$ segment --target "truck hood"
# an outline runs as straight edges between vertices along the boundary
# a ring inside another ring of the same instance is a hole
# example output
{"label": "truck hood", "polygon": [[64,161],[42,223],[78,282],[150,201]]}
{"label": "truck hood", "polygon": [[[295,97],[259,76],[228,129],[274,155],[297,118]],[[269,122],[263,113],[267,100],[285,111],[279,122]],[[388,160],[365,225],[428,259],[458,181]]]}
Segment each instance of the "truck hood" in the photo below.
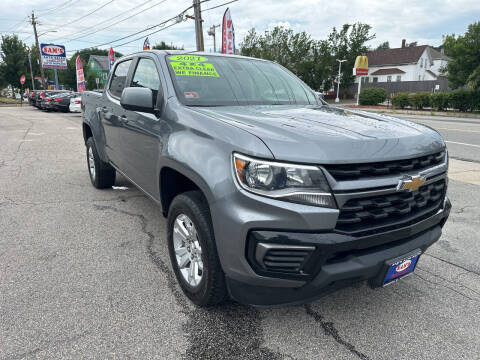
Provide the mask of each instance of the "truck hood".
{"label": "truck hood", "polygon": [[425,126],[388,116],[328,106],[290,106],[277,105],[273,106],[239,106],[217,107],[197,107],[192,109],[203,114],[241,128],[260,138],[270,150],[275,158],[286,161],[325,164],[384,161],[413,157],[442,150],[445,146],[443,139],[435,130]]}

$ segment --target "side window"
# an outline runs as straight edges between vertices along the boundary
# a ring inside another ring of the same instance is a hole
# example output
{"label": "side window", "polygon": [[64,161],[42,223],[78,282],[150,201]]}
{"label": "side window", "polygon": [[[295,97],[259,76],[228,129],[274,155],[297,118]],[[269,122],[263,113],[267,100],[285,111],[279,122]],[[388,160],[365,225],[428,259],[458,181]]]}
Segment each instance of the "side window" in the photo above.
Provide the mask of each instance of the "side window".
{"label": "side window", "polygon": [[126,80],[128,73],[129,68],[132,60],[129,60],[122,62],[117,65],[112,76],[112,79],[110,83],[109,90],[112,95],[116,97],[120,98],[123,90],[125,88]]}
{"label": "side window", "polygon": [[154,62],[150,59],[145,58],[141,58],[139,61],[132,80],[131,87],[143,87],[151,89],[153,93],[154,102],[156,102],[158,91],[160,86],[160,82],[159,75]]}

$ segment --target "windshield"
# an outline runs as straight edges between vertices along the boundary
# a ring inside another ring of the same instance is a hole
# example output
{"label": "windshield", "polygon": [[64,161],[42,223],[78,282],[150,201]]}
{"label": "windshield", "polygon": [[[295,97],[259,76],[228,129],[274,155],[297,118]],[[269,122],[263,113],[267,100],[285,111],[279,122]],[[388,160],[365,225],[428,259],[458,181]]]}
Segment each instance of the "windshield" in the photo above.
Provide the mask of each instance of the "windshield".
{"label": "windshield", "polygon": [[166,57],[177,95],[181,102],[187,105],[198,106],[245,105],[253,104],[257,105],[300,104],[304,105],[317,104],[314,94],[303,82],[279,65],[274,63],[252,59],[217,56],[201,56],[187,54],[183,55],[171,55]]}

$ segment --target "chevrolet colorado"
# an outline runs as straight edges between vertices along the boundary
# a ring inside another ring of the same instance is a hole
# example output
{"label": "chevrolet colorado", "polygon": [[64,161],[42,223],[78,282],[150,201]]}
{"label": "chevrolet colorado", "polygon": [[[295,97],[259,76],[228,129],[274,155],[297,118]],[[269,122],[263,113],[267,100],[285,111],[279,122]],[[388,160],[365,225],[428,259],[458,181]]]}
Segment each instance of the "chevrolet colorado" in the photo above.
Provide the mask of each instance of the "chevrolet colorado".
{"label": "chevrolet colorado", "polygon": [[412,273],[421,254],[440,237],[451,208],[447,195],[448,154],[443,138],[431,128],[392,117],[342,109],[327,105],[305,84],[288,70],[273,62],[243,57],[178,51],[144,51],[120,58],[114,65],[103,93],[84,92],[82,96],[83,130],[90,179],[95,188],[109,188],[114,184],[117,171],[160,205],[167,222],[167,241],[173,270],[184,293],[198,306],[213,306],[230,297],[239,302],[257,305],[281,305],[307,302],[333,291],[364,280],[374,287],[388,285]]}

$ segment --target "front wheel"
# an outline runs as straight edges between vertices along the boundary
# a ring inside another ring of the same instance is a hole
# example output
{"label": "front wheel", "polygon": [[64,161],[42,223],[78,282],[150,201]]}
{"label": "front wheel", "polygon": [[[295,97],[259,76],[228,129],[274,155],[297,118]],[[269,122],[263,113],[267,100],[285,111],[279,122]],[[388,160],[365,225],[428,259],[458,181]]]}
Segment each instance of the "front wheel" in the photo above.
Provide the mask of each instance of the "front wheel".
{"label": "front wheel", "polygon": [[92,185],[96,188],[101,189],[108,188],[112,187],[115,183],[115,179],[116,175],[115,169],[109,164],[102,161],[98,154],[93,137],[91,137],[87,140],[86,144],[87,164]]}
{"label": "front wheel", "polygon": [[227,293],[224,274],[219,261],[209,209],[206,200],[200,191],[191,191],[179,195],[174,199],[169,209],[167,235],[170,258],[177,279],[183,291],[190,300],[197,305],[206,307],[221,304],[227,297]]}

